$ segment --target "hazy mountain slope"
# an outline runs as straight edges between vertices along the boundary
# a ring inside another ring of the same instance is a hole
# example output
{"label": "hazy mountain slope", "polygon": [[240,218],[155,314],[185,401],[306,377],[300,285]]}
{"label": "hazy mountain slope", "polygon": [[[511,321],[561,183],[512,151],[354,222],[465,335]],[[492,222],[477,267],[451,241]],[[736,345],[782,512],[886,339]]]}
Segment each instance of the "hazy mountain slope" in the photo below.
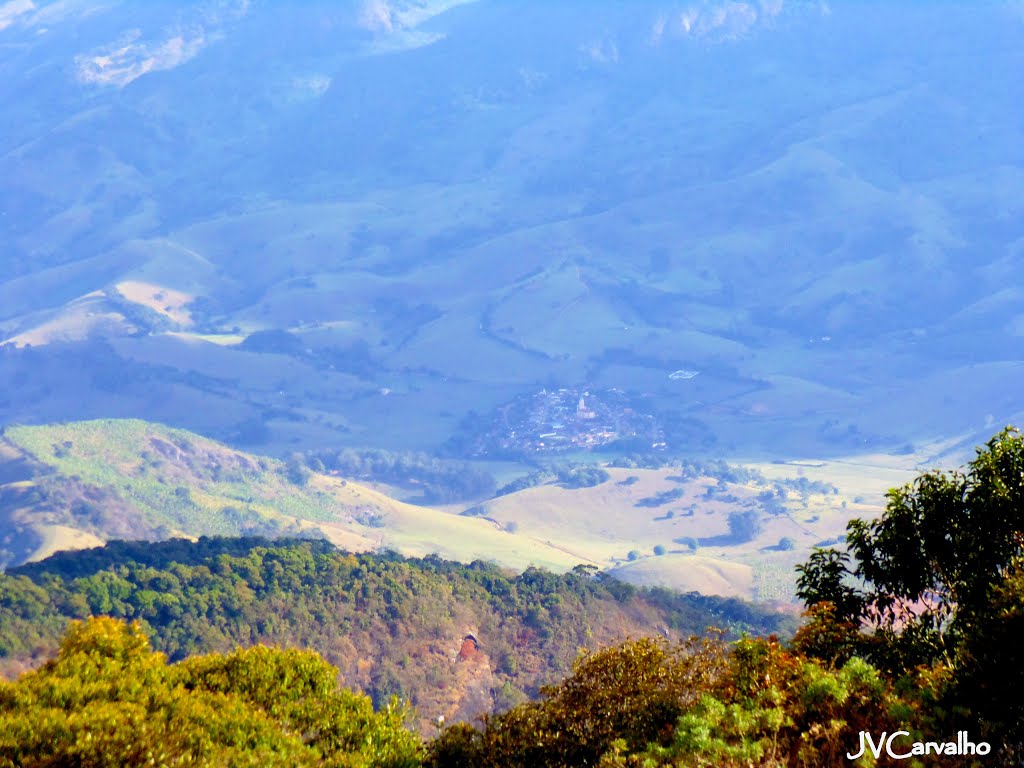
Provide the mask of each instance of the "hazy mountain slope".
{"label": "hazy mountain slope", "polygon": [[[1024,144],[1014,72],[1023,68],[1017,40],[1024,22],[1012,3],[971,6],[883,3],[710,2],[683,9],[670,4],[513,4],[475,3],[193,3],[161,5],[46,3],[10,6],[0,29],[0,95],[9,118],[0,131],[0,338],[1,421],[36,422],[111,416],[152,418],[284,454],[291,444],[437,447],[469,411],[481,412],[546,382],[629,387],[704,422],[723,453],[832,454],[960,435],[973,439],[1022,412],[1009,393],[1019,373],[1024,305],[1019,292]],[[291,330],[303,343],[284,358],[239,349],[239,338],[262,329]],[[666,378],[683,367],[701,371],[701,389]],[[831,423],[857,427],[857,437],[839,440]],[[964,379],[978,387],[959,397]]]}

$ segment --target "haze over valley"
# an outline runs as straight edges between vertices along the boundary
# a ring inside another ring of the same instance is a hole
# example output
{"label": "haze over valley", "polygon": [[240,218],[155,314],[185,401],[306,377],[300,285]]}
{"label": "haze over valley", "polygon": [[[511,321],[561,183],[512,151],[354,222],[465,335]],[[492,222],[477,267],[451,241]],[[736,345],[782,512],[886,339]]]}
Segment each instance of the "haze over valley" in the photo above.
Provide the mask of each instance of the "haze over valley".
{"label": "haze over valley", "polygon": [[[655,583],[776,600],[791,591],[791,567],[816,543],[837,539],[851,514],[878,512],[886,489],[931,466],[961,462],[974,446],[1024,413],[1017,391],[1024,357],[1021,92],[1020,5],[785,2],[502,3],[423,0],[279,4],[237,1],[152,4],[8,1],[0,11],[0,424],[8,428],[3,448],[12,483],[48,483],[46,471],[73,474],[110,456],[75,435],[131,433],[140,452],[165,428],[99,420],[134,419],[187,431],[269,463],[299,455],[323,494],[347,472],[314,464],[345,449],[422,453],[494,476],[493,487],[429,499],[415,477],[364,476],[388,511],[376,529],[345,511],[318,530],[349,546],[490,557],[506,565],[591,563]],[[77,517],[73,502],[4,486],[7,562],[121,535],[117,526]],[[122,456],[128,477],[149,467],[170,486],[190,487],[196,510],[274,517],[269,508],[214,492],[196,468],[165,478],[151,458]],[[694,470],[684,491],[663,509],[635,505],[672,489],[682,461],[723,461],[753,473],[701,508],[715,475]],[[781,517],[763,514],[756,537],[731,540],[726,518],[778,482],[827,486],[827,493],[783,490]],[[228,531],[222,524],[160,518],[124,530],[149,537]],[[620,462],[594,487],[563,473],[649,454],[633,470]],[[119,478],[78,475],[136,512]],[[479,529],[480,544],[461,548],[459,536],[437,536],[436,522]],[[539,471],[531,486],[495,498],[495,489]],[[708,524],[687,529],[680,516],[696,503]],[[317,516],[276,508],[299,531]]]}

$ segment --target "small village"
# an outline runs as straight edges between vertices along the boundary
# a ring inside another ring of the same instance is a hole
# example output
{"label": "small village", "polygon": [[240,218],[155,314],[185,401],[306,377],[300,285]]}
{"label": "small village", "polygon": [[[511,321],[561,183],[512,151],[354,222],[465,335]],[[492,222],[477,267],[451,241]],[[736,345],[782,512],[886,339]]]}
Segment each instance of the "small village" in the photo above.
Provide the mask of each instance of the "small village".
{"label": "small village", "polygon": [[497,409],[489,425],[476,437],[474,451],[478,455],[536,454],[598,448],[618,441],[634,441],[648,451],[666,448],[664,431],[654,416],[636,408],[636,398],[619,389],[594,390],[583,388],[543,389],[533,394],[523,395]]}

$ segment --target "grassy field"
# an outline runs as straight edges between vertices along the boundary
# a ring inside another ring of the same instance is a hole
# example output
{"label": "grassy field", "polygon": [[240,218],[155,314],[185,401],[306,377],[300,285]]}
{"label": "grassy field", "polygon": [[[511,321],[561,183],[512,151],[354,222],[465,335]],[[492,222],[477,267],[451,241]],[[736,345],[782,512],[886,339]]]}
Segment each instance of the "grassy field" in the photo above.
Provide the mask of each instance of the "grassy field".
{"label": "grassy field", "polygon": [[672,553],[656,558],[645,558],[634,563],[626,563],[611,569],[611,573],[622,580],[646,586],[666,586],[682,592],[694,591],[699,593],[735,596],[750,598],[754,596],[754,569],[749,565],[731,562],[718,558]]}
{"label": "grassy field", "polygon": [[37,530],[41,537],[42,541],[39,547],[33,554],[33,559],[43,559],[59,551],[91,548],[103,545],[104,540],[96,535],[69,526],[51,525],[38,525]]}
{"label": "grassy field", "polygon": [[[839,477],[830,492],[797,490],[804,467],[766,465],[749,467],[763,472],[763,478],[744,482],[725,482],[712,477],[694,477],[681,482],[676,469],[608,469],[610,480],[595,487],[569,490],[552,482],[485,502],[482,513],[502,526],[541,541],[564,544],[579,553],[586,553],[622,578],[644,584],[666,584],[680,589],[784,601],[793,599],[793,565],[804,560],[814,546],[837,540],[850,516],[875,516],[882,506],[881,492],[869,495],[869,488],[879,489],[890,479],[901,485],[911,473],[894,471],[882,484],[867,481],[869,469]],[[756,535],[747,540],[736,540],[730,535],[729,514],[751,510],[760,521]],[[763,511],[759,497],[767,491],[777,494],[781,486],[783,497],[771,513]],[[823,472],[815,478],[831,483],[835,478]],[[647,507],[661,495],[669,501]],[[779,547],[785,538],[789,550]]]}
{"label": "grassy field", "polygon": [[[40,389],[58,390],[52,397],[31,397],[1,375],[0,382],[14,393],[0,420],[38,423],[97,415],[145,416],[227,439],[240,423],[287,406],[298,418],[269,419],[261,451],[282,456],[295,446],[380,445],[436,449],[469,411],[485,412],[505,399],[550,383],[621,387],[651,394],[659,408],[678,409],[706,424],[718,454],[766,459],[896,450],[952,435],[978,435],[1020,411],[1011,394],[1021,364],[990,349],[940,360],[927,350],[928,329],[859,329],[855,319],[892,303],[880,276],[892,267],[887,257],[866,257],[835,235],[841,216],[836,210],[809,221],[751,222],[739,233],[724,215],[776,184],[807,184],[804,174],[823,177],[827,194],[861,211],[850,239],[869,239],[879,210],[902,210],[910,204],[840,177],[819,154],[794,151],[761,170],[687,192],[661,188],[637,200],[621,200],[588,214],[542,216],[523,201],[514,220],[496,222],[495,196],[516,180],[444,189],[429,185],[371,192],[361,204],[264,201],[183,226],[167,238],[128,241],[90,265],[78,262],[0,284],[8,315],[0,319],[0,340],[55,357],[51,367],[25,362]],[[365,343],[370,366],[354,373],[291,357],[238,350],[247,334],[263,329],[288,329],[314,350],[339,351],[356,342]],[[77,409],[59,391],[67,385],[64,343],[86,344],[105,339],[134,373],[99,388],[103,364],[75,390],[85,408]],[[173,369],[161,385],[160,408],[145,408],[147,367]],[[956,308],[964,323],[1011,310],[1005,301]],[[811,257],[817,244],[835,241],[836,270],[818,275]],[[667,375],[679,366],[702,371],[692,382],[669,381]],[[359,247],[354,230],[363,224],[378,235]],[[187,302],[198,297],[217,307],[205,316]],[[26,304],[24,293],[48,297],[46,306]],[[555,209],[572,209],[565,192],[555,196]],[[857,298],[845,295],[847,282],[865,286]],[[218,394],[195,373],[222,380]],[[695,198],[716,215],[691,213]],[[783,269],[773,251],[792,249]],[[446,238],[444,248],[427,248],[432,237]],[[390,400],[371,395],[385,390],[396,395]]]}
{"label": "grassy field", "polygon": [[[410,555],[438,554],[463,561],[484,559],[519,569],[531,564],[562,570],[590,560],[585,553],[574,552],[527,537],[510,535],[489,521],[464,517],[400,502],[366,487],[335,477],[305,472],[290,477],[288,467],[278,460],[248,455],[188,432],[136,420],[107,420],[34,427],[10,427],[4,434],[9,457],[27,456],[50,471],[38,472],[33,482],[61,485],[61,477],[75,480],[66,486],[81,489],[79,495],[62,501],[64,507],[54,511],[52,500],[36,509],[19,509],[21,522],[38,530],[43,542],[35,556],[40,557],[60,548],[92,545],[105,536],[102,528],[83,519],[81,502],[90,500],[90,489],[103,489],[124,504],[125,513],[158,537],[249,532],[325,536],[342,546],[357,550],[392,548]],[[64,513],[64,525],[46,523],[58,512]]]}

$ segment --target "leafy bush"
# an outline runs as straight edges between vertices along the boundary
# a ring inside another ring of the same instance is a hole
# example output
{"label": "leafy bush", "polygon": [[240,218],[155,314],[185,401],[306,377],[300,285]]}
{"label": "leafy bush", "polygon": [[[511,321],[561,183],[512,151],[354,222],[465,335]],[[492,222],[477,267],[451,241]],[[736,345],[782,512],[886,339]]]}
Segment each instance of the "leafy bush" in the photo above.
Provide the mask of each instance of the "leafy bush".
{"label": "leafy bush", "polygon": [[71,625],[54,659],[14,683],[0,683],[0,764],[33,766],[54,765],[102,766],[151,764],[213,766],[252,764],[273,767],[310,766],[413,768],[421,763],[418,738],[404,727],[405,711],[391,706],[375,714],[368,699],[337,687],[337,671],[312,652],[254,648],[229,654],[198,657],[170,666],[163,655],[152,651],[142,628],[105,617]]}
{"label": "leafy bush", "polygon": [[479,730],[460,724],[446,730],[427,746],[427,766],[445,766],[551,766],[555,768],[574,766],[711,766],[733,768],[841,765],[863,731],[875,733],[905,729],[917,732],[929,722],[923,703],[941,682],[941,676],[915,678],[912,695],[902,691],[867,662],[856,658],[835,669],[783,647],[776,638],[745,638],[728,645],[713,635],[672,645],[663,640],[639,640],[579,658],[569,678],[542,691],[542,698],[485,720]]}
{"label": "leafy bush", "polygon": [[911,675],[917,668],[939,665],[950,670],[953,679],[945,689],[938,710],[960,713],[953,729],[965,727],[1002,745],[1007,755],[1024,753],[1024,714],[1018,696],[1024,684],[1024,660],[1021,656],[1019,634],[1024,628],[1024,588],[1020,574],[1024,556],[1024,435],[1011,427],[992,438],[963,471],[925,473],[906,486],[889,491],[886,511],[874,521],[850,520],[844,550],[818,549],[798,571],[798,596],[812,609],[811,620],[798,637],[797,648],[832,662],[861,655],[893,676]]}
{"label": "leafy bush", "polygon": [[680,488],[660,492],[652,496],[643,498],[637,501],[633,506],[644,508],[652,508],[662,506],[685,496],[685,491]]}
{"label": "leafy bush", "polygon": [[599,467],[575,467],[560,469],[556,475],[559,481],[565,488],[574,489],[597,486],[609,480],[610,476],[607,471]]}
{"label": "leafy bush", "polygon": [[516,479],[497,489],[495,495],[499,497],[537,486],[550,481],[554,477],[553,473],[546,471],[537,471]]}
{"label": "leafy bush", "polygon": [[700,548],[700,544],[697,538],[693,537],[681,537],[674,540],[677,543],[687,547],[692,551],[696,551]]}

